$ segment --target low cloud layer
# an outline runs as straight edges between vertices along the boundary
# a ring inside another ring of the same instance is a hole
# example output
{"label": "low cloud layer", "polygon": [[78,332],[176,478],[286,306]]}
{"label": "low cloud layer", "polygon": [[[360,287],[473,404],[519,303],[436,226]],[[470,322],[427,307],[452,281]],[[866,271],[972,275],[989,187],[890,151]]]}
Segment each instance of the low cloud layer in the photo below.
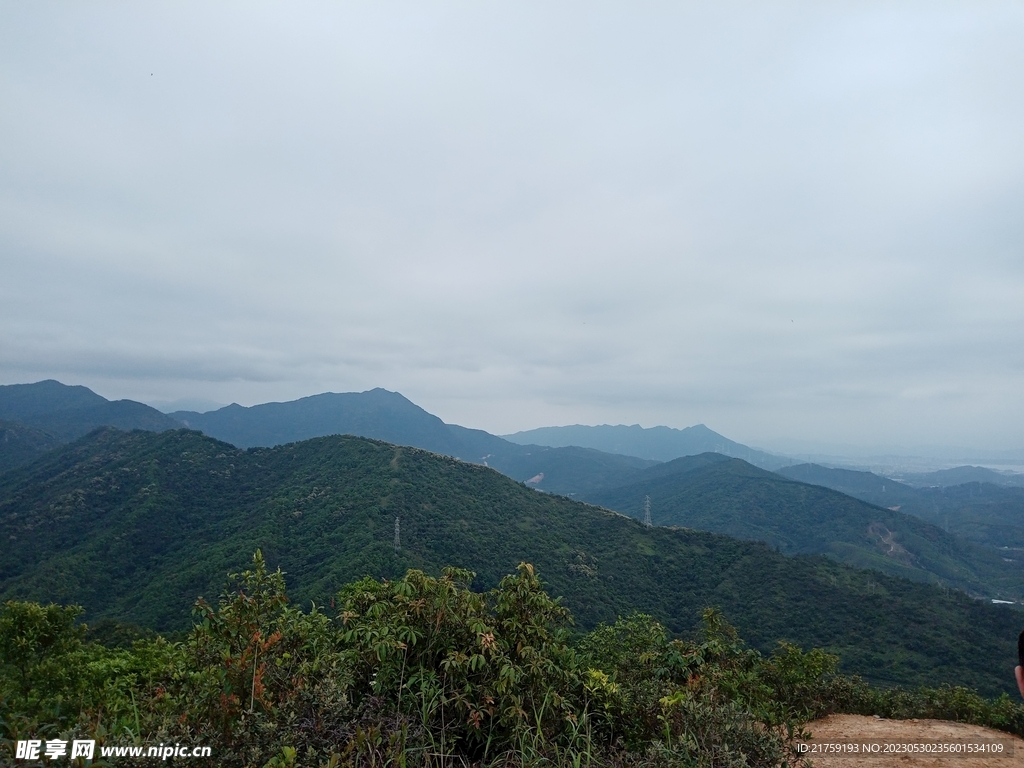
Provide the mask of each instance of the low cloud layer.
{"label": "low cloud layer", "polygon": [[1019,4],[600,4],[268,5],[22,3],[4,7],[0,38],[0,374],[3,384],[51,377],[89,385],[105,396],[167,401],[187,397],[245,404],[381,386],[401,392],[448,421],[503,432],[562,423],[707,424],[731,437],[771,447],[772,440],[1021,448],[1024,423],[1024,85],[1024,15]]}

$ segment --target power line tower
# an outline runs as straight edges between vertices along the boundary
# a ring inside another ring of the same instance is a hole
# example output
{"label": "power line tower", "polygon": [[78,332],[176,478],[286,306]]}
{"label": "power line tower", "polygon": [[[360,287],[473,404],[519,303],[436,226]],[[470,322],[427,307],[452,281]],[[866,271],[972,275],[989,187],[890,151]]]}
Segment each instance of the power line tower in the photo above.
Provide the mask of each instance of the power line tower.
{"label": "power line tower", "polygon": [[397,554],[400,550],[400,524],[399,517],[396,517],[395,521],[394,538],[394,552]]}
{"label": "power line tower", "polygon": [[644,509],[644,514],[643,525],[648,528],[652,527],[651,513],[650,508],[650,499],[649,495],[645,496]]}

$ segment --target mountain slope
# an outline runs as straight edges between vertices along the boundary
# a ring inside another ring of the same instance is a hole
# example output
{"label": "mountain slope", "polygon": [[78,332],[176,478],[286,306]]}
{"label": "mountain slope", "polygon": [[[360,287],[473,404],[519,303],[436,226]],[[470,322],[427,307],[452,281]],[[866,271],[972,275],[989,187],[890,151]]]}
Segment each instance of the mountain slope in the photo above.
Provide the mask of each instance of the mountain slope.
{"label": "mountain slope", "polygon": [[920,498],[920,494],[913,488],[900,482],[870,472],[827,467],[808,463],[781,468],[775,473],[797,481],[826,487],[881,506],[889,507],[902,504],[912,503]]}
{"label": "mountain slope", "polygon": [[484,463],[511,477],[543,491],[574,497],[611,485],[620,485],[631,481],[645,469],[656,466],[655,462],[634,457],[614,455],[591,449],[575,447],[552,448],[543,446],[521,446],[524,450],[504,452],[490,455]]}
{"label": "mountain slope", "polygon": [[128,400],[110,401],[82,386],[67,386],[51,379],[31,384],[0,385],[0,420],[22,425],[20,429],[10,432],[7,440],[0,439],[0,471],[21,464],[60,444],[74,440],[101,426],[111,426],[126,430],[139,429],[158,431],[181,427],[177,421],[144,404]]}
{"label": "mountain slope", "polygon": [[579,446],[616,454],[622,454],[665,462],[684,456],[713,452],[742,459],[761,468],[774,469],[791,464],[789,460],[732,441],[701,424],[680,430],[662,426],[643,428],[638,425],[618,425],[545,427],[504,436],[507,440],[522,444],[532,443],[554,447]]}
{"label": "mountain slope", "polygon": [[208,413],[178,412],[170,414],[190,428],[242,448],[273,446],[333,434],[370,435],[396,444],[415,445],[437,453],[456,456],[473,441],[455,437],[442,420],[419,407],[398,393],[378,388],[362,393],[325,393],[287,402],[275,402],[246,407],[235,404]]}
{"label": "mountain slope", "polygon": [[361,393],[325,393],[293,401],[244,407],[236,404],[209,413],[178,412],[171,415],[186,426],[239,447],[269,447],[328,435],[349,434],[419,448],[490,466],[519,481],[535,480],[530,485],[548,492],[570,494],[613,482],[624,482],[638,470],[654,465],[653,461],[577,448],[551,449],[547,447],[515,444],[483,431],[447,424],[398,393],[379,388]]}
{"label": "mountain slope", "polygon": [[74,410],[99,406],[109,401],[83,386],[68,386],[54,380],[46,380],[30,384],[0,385],[0,419],[30,423],[34,417],[40,416],[59,411]]}
{"label": "mountain slope", "polygon": [[826,554],[846,563],[912,579],[936,581],[979,595],[1014,600],[1024,599],[1024,573],[1019,562],[1009,563],[999,554],[954,536],[916,517],[869,504],[830,489],[791,480],[746,464],[743,460],[711,457],[687,457],[642,472],[640,479],[625,486],[586,494],[585,500],[640,518],[645,496],[650,496],[652,519],[655,524],[683,526],[766,542],[787,554],[810,553]]}
{"label": "mountain slope", "polygon": [[917,516],[956,535],[986,546],[1024,550],[1024,488],[975,482],[945,487],[917,488],[867,472],[828,468],[812,464],[782,468],[778,474],[801,481],[830,488],[874,504]]}
{"label": "mountain slope", "polygon": [[54,435],[63,442],[74,440],[98,427],[109,426],[124,430],[139,429],[150,431],[160,431],[181,428],[176,421],[145,404],[129,400],[119,400],[78,408],[55,411],[30,417],[25,422]]}
{"label": "mountain slope", "polygon": [[61,441],[45,431],[16,422],[0,420],[0,473],[29,462],[33,460],[43,453],[60,445]]}
{"label": "mountain slope", "polygon": [[[1012,660],[1019,613],[928,586],[852,569],[819,557],[788,558],[763,545],[700,532],[643,527],[634,520],[560,497],[538,493],[487,468],[412,449],[354,437],[329,437],[268,449],[239,450],[194,432],[124,433],[107,428],[0,477],[0,538],[8,548],[0,564],[0,597],[82,602],[90,619],[105,616],[168,628],[184,626],[193,598],[218,594],[227,570],[239,570],[257,547],[288,573],[289,592],[300,601],[328,602],[341,584],[363,575],[394,577],[411,567],[435,572],[448,563],[476,570],[478,588],[490,587],[522,561],[534,562],[554,594],[562,595],[583,629],[637,609],[653,614],[677,632],[692,628],[702,607],[716,604],[754,646],[769,650],[779,638],[840,653],[844,669],[883,683],[961,683],[989,693],[1008,690],[1007,661]],[[395,519],[400,519],[400,547],[394,547]]]}

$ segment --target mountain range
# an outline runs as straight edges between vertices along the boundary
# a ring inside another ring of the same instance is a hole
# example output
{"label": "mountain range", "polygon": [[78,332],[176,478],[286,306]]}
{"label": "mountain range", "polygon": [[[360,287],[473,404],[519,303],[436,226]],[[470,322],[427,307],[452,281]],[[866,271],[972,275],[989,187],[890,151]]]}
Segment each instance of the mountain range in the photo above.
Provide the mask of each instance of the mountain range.
{"label": "mountain range", "polygon": [[177,412],[170,415],[186,426],[239,447],[270,447],[327,435],[350,434],[423,449],[491,467],[515,479],[530,483],[533,487],[553,493],[570,494],[626,479],[657,462],[630,456],[615,455],[577,446],[554,448],[513,443],[484,431],[448,424],[416,405],[400,394],[379,388],[361,393],[327,393],[282,403],[270,403],[248,407],[235,404],[207,413]]}
{"label": "mountain range", "polygon": [[126,430],[137,429],[156,431],[181,428],[179,422],[144,404],[129,400],[110,401],[83,386],[68,386],[52,379],[35,383],[0,386],[0,472],[28,462],[59,445],[81,437],[97,427],[111,426]]}
{"label": "mountain range", "polygon": [[[256,548],[287,572],[289,591],[299,602],[328,603],[342,584],[364,575],[393,578],[411,567],[436,572],[442,565],[461,565],[477,572],[476,588],[488,588],[522,561],[532,562],[585,629],[637,609],[654,615],[676,633],[692,628],[702,607],[717,604],[750,642],[765,651],[782,639],[839,653],[844,669],[880,683],[961,683],[991,694],[1007,690],[1006,660],[1012,658],[1020,614],[1006,606],[989,605],[958,592],[854,568],[815,555],[786,556],[764,544],[704,532],[643,525],[629,517],[527,487],[488,468],[424,451],[357,437],[325,437],[268,448],[240,449],[187,429],[153,433],[104,428],[0,476],[0,539],[6,543],[0,566],[0,597],[81,603],[89,620],[103,617],[166,629],[185,627],[193,599],[218,593],[225,573],[243,566]],[[704,467],[730,464],[730,459],[703,457]]]}
{"label": "mountain range", "polygon": [[[10,552],[0,566],[0,596],[81,602],[91,615],[166,629],[184,625],[193,598],[216,591],[226,571],[236,569],[258,547],[290,573],[292,593],[302,601],[325,601],[341,584],[366,574],[394,578],[410,567],[436,572],[444,564],[464,565],[478,571],[477,588],[490,587],[522,559],[536,564],[586,628],[633,610],[647,610],[677,632],[687,629],[703,605],[721,604],[746,637],[765,650],[781,638],[840,652],[846,668],[880,682],[958,681],[991,691],[1006,688],[994,665],[973,673],[965,638],[998,658],[1015,615],[967,596],[1024,601],[1024,574],[1017,551],[992,548],[1024,544],[1024,488],[980,482],[944,487],[916,487],[868,473],[806,465],[775,467],[783,459],[734,443],[706,428],[573,427],[519,433],[510,440],[442,421],[395,392],[328,393],[290,402],[165,415],[139,402],[107,400],[87,389],[50,382],[0,387],[0,533]],[[640,525],[647,497],[654,528]],[[538,445],[565,442],[574,434],[586,445]],[[732,455],[697,450],[718,447]]]}
{"label": "mountain range", "polygon": [[556,448],[518,445],[483,431],[447,424],[399,394],[380,389],[359,393],[326,393],[294,401],[245,407],[235,404],[207,413],[181,411],[166,415],[146,405],[128,400],[110,401],[82,386],[68,386],[52,380],[33,384],[0,386],[0,419],[7,420],[0,433],[0,472],[20,465],[99,426],[156,431],[186,427],[198,430],[239,447],[272,446],[333,434],[352,434],[420,448],[490,466],[544,491],[569,494],[630,477],[634,472],[657,463],[636,457],[615,455],[578,447]]}
{"label": "mountain range", "polygon": [[[1015,556],[1006,557],[957,540],[909,515],[915,515],[941,528],[940,517],[930,512],[934,505],[919,494],[907,509],[893,510],[892,492],[873,495],[836,489],[868,504],[837,494],[787,482],[767,472],[754,473],[750,463],[786,474],[785,459],[733,442],[702,425],[682,430],[617,426],[545,428],[508,436],[511,440],[444,422],[397,393],[377,389],[362,393],[322,394],[294,401],[245,407],[233,405],[209,413],[179,412],[171,414],[185,425],[240,447],[271,446],[332,434],[353,434],[416,447],[486,465],[538,489],[584,499],[635,517],[652,480],[658,477],[651,498],[667,493],[666,504],[655,503],[655,522],[718,532],[743,538],[768,541],[785,553],[810,552],[827,554],[847,563],[917,579],[931,579],[981,595],[1018,600],[1024,596],[1024,576]],[[735,464],[691,475],[677,471],[688,461],[677,457],[709,453],[716,448],[715,455],[736,457],[748,471]],[[797,476],[803,482],[834,488],[834,482]],[[900,484],[871,475],[876,485],[894,487]],[[977,543],[991,544],[991,536],[981,536]]]}
{"label": "mountain range", "polygon": [[746,446],[728,439],[701,424],[679,430],[663,426],[644,428],[639,425],[617,425],[544,427],[503,436],[509,441],[521,444],[535,444],[553,447],[578,446],[594,449],[609,453],[633,456],[663,462],[686,456],[710,452],[741,459],[760,468],[772,470],[793,464],[792,460]]}
{"label": "mountain range", "polygon": [[[178,412],[168,416],[133,400],[109,401],[85,388],[50,382],[0,387],[0,415],[17,421],[0,422],[0,471],[19,465],[101,424],[158,431],[187,425],[238,447],[273,446],[331,434],[352,434],[420,448],[490,466],[537,489],[586,499],[634,516],[648,490],[655,496],[655,520],[665,524],[699,528],[772,543],[784,552],[823,552],[851,564],[866,565],[913,578],[933,578],[977,594],[1018,597],[1016,554],[999,556],[962,547],[941,557],[908,532],[912,526],[901,513],[909,513],[953,533],[989,546],[1024,546],[1024,489],[989,484],[919,489],[868,473],[804,465],[776,470],[791,479],[822,486],[886,509],[883,513],[861,505],[852,517],[850,499],[834,495],[807,501],[810,493],[765,472],[758,477],[740,469],[729,475],[725,467],[707,468],[715,477],[681,471],[695,460],[674,459],[666,462],[572,445],[550,446],[514,443],[483,431],[447,424],[397,393],[376,389],[361,393],[327,393],[284,403],[270,403],[246,408],[235,404],[208,413]],[[556,443],[575,438],[618,451],[630,449],[652,456],[712,446],[768,464],[779,458],[742,446],[700,425],[683,430],[631,427],[565,427],[517,434]],[[900,544],[880,553],[879,548],[890,535]],[[925,539],[939,541],[941,532],[931,532]]]}
{"label": "mountain range", "polygon": [[82,386],[68,386],[52,380],[32,384],[0,386],[0,419],[19,422],[47,433],[62,442],[73,440],[100,426],[112,426],[121,429],[144,429],[152,431],[180,428],[180,423],[149,406],[130,400],[110,401]]}

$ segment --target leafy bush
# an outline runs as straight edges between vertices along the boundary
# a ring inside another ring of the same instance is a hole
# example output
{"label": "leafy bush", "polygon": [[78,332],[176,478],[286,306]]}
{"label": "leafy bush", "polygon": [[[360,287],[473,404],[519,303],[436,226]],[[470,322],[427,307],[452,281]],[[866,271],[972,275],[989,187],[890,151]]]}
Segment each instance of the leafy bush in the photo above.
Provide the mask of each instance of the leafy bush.
{"label": "leafy bush", "polygon": [[0,756],[11,756],[17,738],[95,738],[102,745],[186,743],[211,745],[218,765],[284,768],[291,766],[427,766],[452,764],[491,766],[783,766],[801,762],[792,747],[805,722],[831,712],[953,719],[1024,734],[1024,707],[1005,697],[990,701],[965,688],[882,690],[836,673],[837,657],[781,643],[770,657],[747,647],[717,610],[707,609],[695,637],[671,639],[663,626],[649,616],[637,613],[573,638],[569,612],[546,593],[534,567],[525,563],[488,593],[472,592],[472,572],[447,567],[438,578],[413,569],[396,581],[360,580],[343,588],[332,605],[334,618],[315,606],[307,612],[288,606],[282,571],[269,572],[259,550],[250,569],[235,575],[216,607],[197,601],[192,632],[178,643],[151,636],[133,640],[118,630],[113,648],[84,640],[79,608],[8,601],[0,614]]}

